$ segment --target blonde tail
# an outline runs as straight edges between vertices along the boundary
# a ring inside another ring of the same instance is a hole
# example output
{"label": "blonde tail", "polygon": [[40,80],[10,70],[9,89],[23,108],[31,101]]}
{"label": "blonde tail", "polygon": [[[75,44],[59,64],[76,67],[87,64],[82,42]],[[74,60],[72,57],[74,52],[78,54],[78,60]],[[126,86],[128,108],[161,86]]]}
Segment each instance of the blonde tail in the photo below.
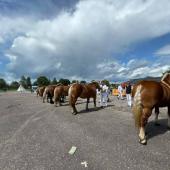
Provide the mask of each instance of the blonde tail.
{"label": "blonde tail", "polygon": [[142,110],[141,97],[141,85],[137,85],[139,86],[137,87],[133,101],[133,105],[132,110],[134,116],[135,122],[136,127],[140,127],[140,123],[142,114]]}
{"label": "blonde tail", "polygon": [[45,88],[43,95],[43,103],[45,103],[45,100],[47,92],[46,93],[47,89]]}
{"label": "blonde tail", "polygon": [[71,94],[72,90],[72,86],[71,85],[68,92],[69,102],[70,106],[72,102],[70,101],[72,101],[71,98],[72,100]]}

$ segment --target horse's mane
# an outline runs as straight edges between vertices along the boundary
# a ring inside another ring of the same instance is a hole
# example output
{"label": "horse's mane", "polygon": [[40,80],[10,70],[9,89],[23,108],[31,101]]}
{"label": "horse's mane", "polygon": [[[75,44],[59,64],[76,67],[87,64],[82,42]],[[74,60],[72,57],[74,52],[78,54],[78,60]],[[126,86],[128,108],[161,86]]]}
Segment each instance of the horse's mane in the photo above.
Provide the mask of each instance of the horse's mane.
{"label": "horse's mane", "polygon": [[87,84],[89,85],[93,85],[100,84],[98,82],[94,81],[91,82]]}
{"label": "horse's mane", "polygon": [[[170,88],[170,73],[165,73],[162,78],[161,81],[162,83],[166,85]],[[169,75],[169,81],[168,82],[166,81],[168,77]]]}
{"label": "horse's mane", "polygon": [[60,86],[64,84],[61,83],[59,83],[55,86]]}
{"label": "horse's mane", "polygon": [[169,77],[170,73],[165,73],[162,78],[161,81],[164,81],[167,77],[168,75]]}

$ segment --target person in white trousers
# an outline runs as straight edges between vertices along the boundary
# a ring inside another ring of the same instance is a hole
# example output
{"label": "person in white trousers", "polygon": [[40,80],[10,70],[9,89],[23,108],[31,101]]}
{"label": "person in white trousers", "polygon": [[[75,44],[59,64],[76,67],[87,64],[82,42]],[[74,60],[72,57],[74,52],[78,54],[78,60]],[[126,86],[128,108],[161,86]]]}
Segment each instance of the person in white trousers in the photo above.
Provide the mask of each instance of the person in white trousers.
{"label": "person in white trousers", "polygon": [[108,96],[108,91],[109,89],[107,85],[103,82],[102,81],[100,88],[101,86],[100,99],[100,105],[102,109],[105,105],[105,108],[107,106]]}
{"label": "person in white trousers", "polygon": [[128,106],[131,107],[132,105],[131,91],[131,85],[129,81],[128,80],[126,87],[125,86],[126,91],[126,95]]}
{"label": "person in white trousers", "polygon": [[123,100],[123,95],[122,92],[123,94],[123,89],[121,85],[121,83],[118,87],[118,97],[116,98]]}

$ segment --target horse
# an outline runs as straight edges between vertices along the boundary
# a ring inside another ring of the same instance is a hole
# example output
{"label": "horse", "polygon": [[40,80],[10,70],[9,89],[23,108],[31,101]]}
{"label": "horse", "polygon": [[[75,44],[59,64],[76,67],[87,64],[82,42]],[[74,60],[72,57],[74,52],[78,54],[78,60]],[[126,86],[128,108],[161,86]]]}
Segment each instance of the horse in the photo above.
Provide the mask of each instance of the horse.
{"label": "horse", "polygon": [[61,85],[59,84],[55,85],[48,85],[45,89],[43,95],[43,103],[45,103],[45,99],[47,96],[47,103],[48,101],[48,97],[50,99],[50,103],[53,104],[54,104],[53,100],[52,99],[54,95],[54,90],[57,86]]}
{"label": "horse", "polygon": [[56,107],[58,102],[59,104],[60,107],[61,105],[61,101],[60,101],[63,96],[68,96],[68,91],[70,86],[69,86],[59,85],[61,86],[57,86],[54,91],[54,102]]}
{"label": "horse", "polygon": [[37,96],[38,98],[38,96],[43,97],[43,93],[45,89],[46,86],[40,86],[42,87],[38,87],[36,90]]}
{"label": "horse", "polygon": [[133,101],[132,111],[134,115],[135,123],[138,128],[139,132],[139,142],[144,145],[146,145],[147,141],[145,132],[145,128],[147,124],[148,120],[152,113],[152,111],[155,107],[155,124],[157,125],[158,116],[159,112],[159,107],[168,107],[168,129],[170,129],[170,73],[166,73],[162,78],[160,82],[152,81],[147,81],[145,80],[141,81],[135,85],[132,91],[132,95]]}
{"label": "horse", "polygon": [[97,94],[96,90],[97,88],[100,92],[100,86],[97,82],[93,82],[88,84],[83,85],[85,84],[80,84],[76,83],[72,85],[71,86],[69,89],[69,103],[73,110],[72,114],[76,115],[78,113],[76,108],[75,105],[76,102],[78,98],[79,97],[85,99],[83,98],[87,98],[86,109],[87,111],[88,109],[88,105],[90,98],[93,98],[94,103],[94,107],[96,107],[96,94]]}

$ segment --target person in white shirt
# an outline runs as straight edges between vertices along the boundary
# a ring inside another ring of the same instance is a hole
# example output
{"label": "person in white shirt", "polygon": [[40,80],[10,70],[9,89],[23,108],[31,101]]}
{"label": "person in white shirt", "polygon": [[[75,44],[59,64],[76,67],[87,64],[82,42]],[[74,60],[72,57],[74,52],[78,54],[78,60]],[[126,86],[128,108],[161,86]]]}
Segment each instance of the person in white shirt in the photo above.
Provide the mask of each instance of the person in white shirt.
{"label": "person in white shirt", "polygon": [[121,98],[119,99],[123,100],[123,95],[122,92],[123,94],[123,89],[121,85],[121,83],[118,87],[118,99]]}
{"label": "person in white shirt", "polygon": [[100,105],[103,109],[104,106],[107,106],[108,96],[108,91],[109,89],[107,85],[102,81],[101,85],[100,88],[101,86],[100,99]]}

